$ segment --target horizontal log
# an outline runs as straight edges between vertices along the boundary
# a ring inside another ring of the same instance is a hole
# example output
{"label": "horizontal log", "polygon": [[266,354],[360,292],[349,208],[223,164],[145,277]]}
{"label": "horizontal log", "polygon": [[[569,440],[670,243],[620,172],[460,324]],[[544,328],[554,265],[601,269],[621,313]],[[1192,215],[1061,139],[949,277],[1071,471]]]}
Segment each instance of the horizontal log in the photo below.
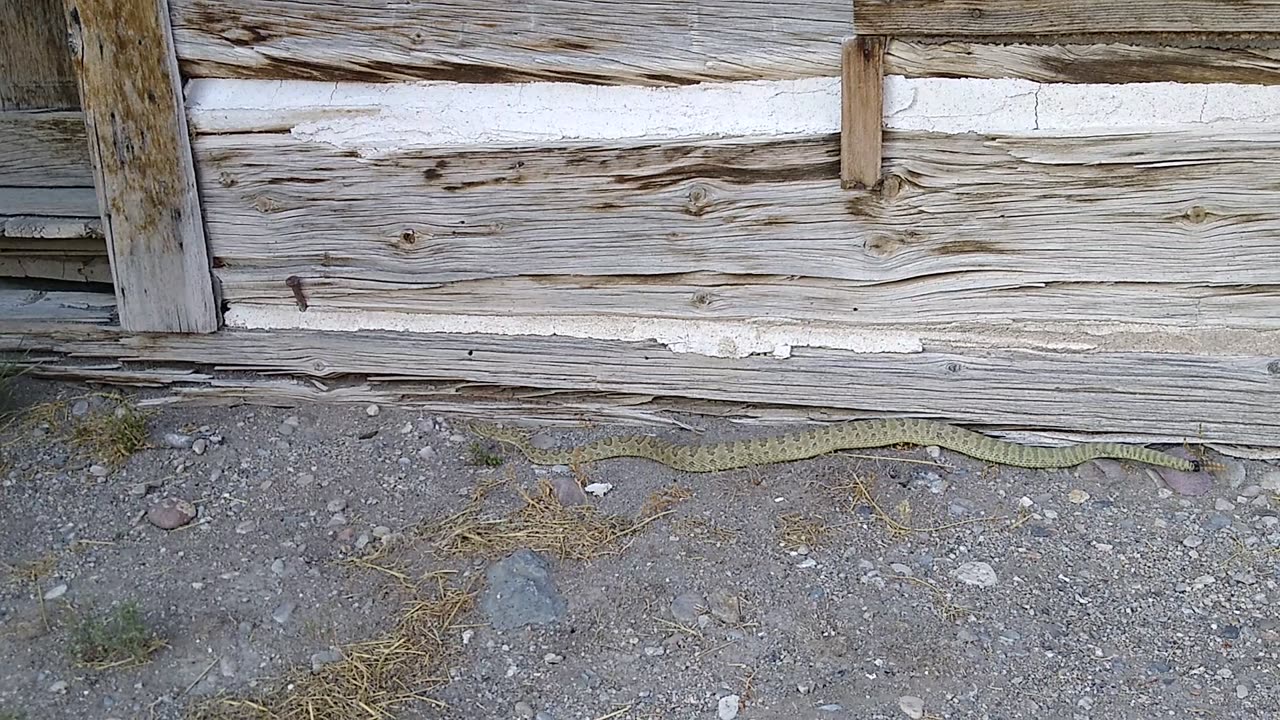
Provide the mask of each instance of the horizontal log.
{"label": "horizontal log", "polygon": [[103,247],[101,255],[88,257],[37,255],[28,255],[0,252],[0,277],[31,278],[65,281],[108,283],[112,282],[110,263]]}
{"label": "horizontal log", "polygon": [[[1147,324],[1167,327],[1280,329],[1280,286],[1203,286],[1178,283],[1019,283],[1015,277],[993,272],[989,277],[952,275],[876,285],[808,278],[689,273],[657,276],[524,276],[433,284],[363,280],[337,276],[313,278],[301,281],[308,312],[333,311],[426,314],[521,315],[740,321],[762,318],[797,320],[853,326],[932,326],[960,323],[1016,324],[1071,323],[1120,325]],[[296,294],[277,272],[268,268],[246,267],[217,271],[225,300],[233,306],[242,304],[296,308]]]}
{"label": "horizontal log", "polygon": [[[111,293],[81,292],[50,292],[0,287],[0,333],[8,332],[11,328],[25,334],[23,325],[30,323],[57,322],[68,322],[104,324],[112,322],[114,318],[115,298]],[[19,344],[13,349],[22,350],[25,346]]]}
{"label": "horizontal log", "polygon": [[975,288],[1054,282],[1160,282],[1190,284],[1280,284],[1273,240],[1280,231],[1280,188],[1275,181],[1275,147],[1280,135],[1272,128],[1226,131],[1215,129],[1065,137],[989,137],[887,132],[884,186],[876,192],[845,192],[839,186],[836,136],[762,141],[708,141],[479,151],[466,149],[412,150],[376,158],[283,135],[204,136],[195,140],[210,246],[217,266],[281,283],[289,276],[424,284],[519,276],[665,275],[696,272],[736,275],[795,276],[879,284],[953,275]]}
{"label": "horizontal log", "polygon": [[[52,217],[19,215],[17,216],[0,216],[0,238],[13,239],[50,239],[54,240],[84,238],[92,238],[101,240],[103,236],[100,219],[96,217]],[[105,243],[99,243],[105,248]]]}
{"label": "horizontal log", "polygon": [[801,348],[788,360],[761,356],[732,360],[671,352],[653,343],[625,343],[553,337],[502,337],[483,335],[420,335],[392,332],[335,333],[331,332],[226,330],[212,335],[88,335],[58,343],[59,349],[79,356],[120,358],[129,361],[197,363],[221,369],[258,370],[330,377],[353,374],[427,380],[442,379],[553,390],[589,390],[743,403],[830,407],[866,414],[918,416],[989,427],[1138,434],[1201,441],[1270,445],[1280,436],[1280,360],[1267,356],[1203,357],[1154,353],[1075,353],[938,347],[916,354],[865,354]]}
{"label": "horizontal log", "polygon": [[1107,0],[985,0],[980,5],[968,0],[858,0],[855,4],[855,26],[857,34],[911,36],[995,36],[1028,35],[1044,37],[1122,33],[1257,34],[1269,36],[1278,34],[1276,4],[1270,0],[1131,0],[1122,4]]}
{"label": "horizontal log", "polygon": [[852,9],[849,0],[656,0],[639,4],[619,1],[537,0],[520,4],[465,0],[424,3],[388,3],[382,0],[319,0],[303,3],[281,3],[268,0],[171,0],[170,5],[176,48],[185,76],[387,81],[398,80],[447,80],[482,83],[540,81],[661,85],[752,79],[779,79],[838,75],[840,39],[852,32]]}
{"label": "horizontal log", "polygon": [[0,112],[0,186],[61,187],[94,187],[83,118],[81,112]]}
{"label": "horizontal log", "polygon": [[1224,83],[1267,85],[1280,84],[1280,49],[1147,46],[1121,43],[1035,45],[1031,44],[1004,45],[961,42],[923,43],[895,39],[890,42],[885,59],[886,73],[911,77],[976,78],[1018,78],[1045,83],[1145,83],[1149,82]]}
{"label": "horizontal log", "polygon": [[13,216],[38,216],[60,218],[92,219],[98,217],[98,201],[93,187],[0,187],[0,216],[7,220]]}

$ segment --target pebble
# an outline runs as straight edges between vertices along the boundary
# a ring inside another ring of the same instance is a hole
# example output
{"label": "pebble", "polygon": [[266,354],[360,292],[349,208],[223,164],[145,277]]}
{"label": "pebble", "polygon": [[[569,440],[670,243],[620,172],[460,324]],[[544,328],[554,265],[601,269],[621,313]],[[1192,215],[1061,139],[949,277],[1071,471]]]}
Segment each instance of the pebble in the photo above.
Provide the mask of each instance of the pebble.
{"label": "pebble", "polygon": [[104,477],[108,475],[110,471],[106,466],[99,464],[94,464],[89,467],[89,473],[96,477]]}
{"label": "pebble", "polygon": [[437,450],[430,446],[425,446],[417,451],[417,456],[424,461],[430,461],[435,460],[438,456]]}
{"label": "pebble", "polygon": [[584,487],[584,491],[597,497],[602,497],[615,487],[610,483],[590,483]]}
{"label": "pebble", "polygon": [[528,702],[520,701],[515,704],[514,709],[517,718],[528,720],[534,720],[536,716],[533,708]]}
{"label": "pebble", "polygon": [[486,583],[482,594],[480,606],[494,628],[501,631],[510,630],[529,625],[547,625],[558,621],[567,613],[567,602],[557,589],[551,576],[551,564],[540,554],[528,549],[520,549],[490,567],[486,572]]}
{"label": "pebble", "polygon": [[347,506],[346,499],[338,498],[329,501],[326,506],[326,510],[330,513],[337,513],[343,511]]}
{"label": "pebble", "polygon": [[284,560],[280,558],[276,558],[272,563],[270,567],[272,573],[278,576],[283,576],[285,572],[286,568]]}
{"label": "pebble", "polygon": [[172,449],[187,449],[192,447],[194,440],[192,436],[180,433],[169,432],[164,434],[163,438],[165,446]]}
{"label": "pebble", "polygon": [[149,492],[149,487],[147,483],[133,483],[128,490],[129,495],[136,497],[143,497]]}
{"label": "pebble", "polygon": [[719,699],[717,709],[717,715],[720,720],[734,720],[739,714],[741,704],[739,695],[734,694],[732,695],[727,695]]}
{"label": "pebble", "polygon": [[335,648],[331,649],[315,653],[310,656],[310,660],[313,673],[317,673],[326,666],[342,661],[344,656]]}
{"label": "pebble", "polygon": [[567,475],[551,475],[550,482],[557,500],[563,508],[586,504],[588,500],[585,492],[577,480]]}
{"label": "pebble", "polygon": [[48,590],[43,596],[43,599],[47,601],[56,599],[63,596],[67,591],[69,587],[65,584],[60,584]]}
{"label": "pebble", "polygon": [[735,626],[741,623],[740,602],[736,594],[724,588],[720,588],[711,593],[708,599],[708,606],[712,615],[727,625]]}
{"label": "pebble", "polygon": [[78,399],[72,405],[71,412],[74,417],[82,417],[88,414],[90,410],[90,404],[88,400],[82,399]]}
{"label": "pebble", "polygon": [[691,625],[697,622],[701,609],[705,605],[705,601],[698,593],[684,593],[675,597],[671,603],[670,610],[674,619],[686,625]]}
{"label": "pebble", "polygon": [[1260,482],[1261,488],[1271,492],[1280,492],[1280,470],[1271,470],[1264,475]]}
{"label": "pebble", "polygon": [[69,685],[66,681],[57,681],[49,686],[48,691],[52,693],[62,693],[66,691]]}
{"label": "pebble", "polygon": [[409,422],[405,422],[399,429],[399,433],[403,435],[407,435],[413,433],[414,429],[413,423]]}
{"label": "pebble", "polygon": [[372,533],[373,537],[377,539],[382,540],[392,535],[390,527],[384,525],[380,525],[373,528]]}
{"label": "pebble", "polygon": [[192,444],[192,451],[197,455],[203,455],[207,450],[209,441],[203,438],[198,438]]}
{"label": "pebble", "polygon": [[941,455],[941,447],[934,445],[925,447],[926,452],[931,459],[936,460],[940,459]]}
{"label": "pebble", "polygon": [[290,619],[297,606],[296,602],[290,601],[281,604],[274,609],[271,614],[272,619],[277,623],[282,625],[287,623]]}
{"label": "pebble", "polygon": [[1203,542],[1203,538],[1193,535],[1185,538],[1182,542],[1183,545],[1189,548],[1198,548]]}
{"label": "pebble", "polygon": [[371,404],[366,407],[365,411],[368,417],[377,417],[380,413],[380,409],[378,405],[375,404]]}
{"label": "pebble", "polygon": [[1068,500],[1073,504],[1082,504],[1086,502],[1090,499],[1089,493],[1078,489],[1072,489],[1068,495]]}
{"label": "pebble", "polygon": [[890,563],[890,569],[896,574],[902,576],[913,576],[913,570],[907,565],[900,563]]}
{"label": "pebble", "polygon": [[1214,505],[1216,511],[1227,512],[1235,509],[1234,503],[1222,498],[1217,498]]}
{"label": "pebble", "polygon": [[913,696],[903,696],[898,699],[898,704],[903,713],[914,720],[918,720],[924,716],[924,702],[921,698]]}
{"label": "pebble", "polygon": [[252,532],[255,527],[255,522],[251,520],[246,520],[236,524],[235,531],[237,534],[246,535]]}
{"label": "pebble", "polygon": [[554,720],[554,717],[550,713],[543,711],[538,711],[535,717],[535,720]]}
{"label": "pebble", "polygon": [[990,564],[983,562],[965,562],[951,574],[958,580],[966,584],[982,587],[992,587],[998,584],[999,579],[997,574]]}
{"label": "pebble", "polygon": [[164,530],[172,530],[189,524],[197,515],[197,508],[188,501],[174,497],[166,497],[147,509],[145,518],[153,525]]}
{"label": "pebble", "polygon": [[1246,685],[1241,684],[1236,686],[1235,693],[1237,698],[1242,700],[1248,697],[1250,690]]}
{"label": "pebble", "polygon": [[564,656],[554,653],[546,653],[543,657],[543,662],[548,665],[556,665],[564,661]]}
{"label": "pebble", "polygon": [[1262,486],[1254,484],[1245,487],[1240,491],[1240,495],[1246,498],[1254,498],[1259,496],[1262,492]]}
{"label": "pebble", "polygon": [[1202,524],[1203,528],[1208,531],[1213,532],[1223,529],[1231,525],[1231,519],[1223,514],[1216,513],[1207,518]]}
{"label": "pebble", "polygon": [[278,433],[283,436],[289,436],[296,432],[297,425],[286,422],[280,425],[278,429]]}

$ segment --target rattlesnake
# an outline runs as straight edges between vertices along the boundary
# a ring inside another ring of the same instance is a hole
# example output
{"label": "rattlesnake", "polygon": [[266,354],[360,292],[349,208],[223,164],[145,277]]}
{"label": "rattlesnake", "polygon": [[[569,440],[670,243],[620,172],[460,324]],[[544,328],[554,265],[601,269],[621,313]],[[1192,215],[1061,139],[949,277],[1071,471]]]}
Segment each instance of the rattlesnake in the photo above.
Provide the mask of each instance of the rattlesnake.
{"label": "rattlesnake", "polygon": [[619,457],[643,457],[677,469],[692,472],[709,472],[806,459],[842,449],[869,448],[903,444],[940,446],[988,462],[1027,468],[1067,468],[1095,458],[1125,459],[1186,471],[1200,470],[1200,463],[1144,447],[1094,441],[1065,447],[1035,447],[1006,442],[941,422],[919,419],[875,419],[843,423],[765,438],[697,444],[676,444],[643,434],[609,437],[566,449],[543,449],[534,446],[522,432],[486,423],[473,424],[471,429],[478,435],[515,446],[537,465],[575,464]]}

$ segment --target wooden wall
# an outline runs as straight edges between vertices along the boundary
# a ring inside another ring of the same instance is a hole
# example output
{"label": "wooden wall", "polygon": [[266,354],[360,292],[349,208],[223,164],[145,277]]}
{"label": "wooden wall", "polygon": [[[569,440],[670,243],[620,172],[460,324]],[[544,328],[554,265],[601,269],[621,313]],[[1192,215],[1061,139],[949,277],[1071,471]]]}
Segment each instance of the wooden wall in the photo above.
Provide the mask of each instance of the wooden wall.
{"label": "wooden wall", "polygon": [[111,274],[101,228],[76,80],[67,44],[61,0],[0,0],[0,121],[0,276],[111,283]]}

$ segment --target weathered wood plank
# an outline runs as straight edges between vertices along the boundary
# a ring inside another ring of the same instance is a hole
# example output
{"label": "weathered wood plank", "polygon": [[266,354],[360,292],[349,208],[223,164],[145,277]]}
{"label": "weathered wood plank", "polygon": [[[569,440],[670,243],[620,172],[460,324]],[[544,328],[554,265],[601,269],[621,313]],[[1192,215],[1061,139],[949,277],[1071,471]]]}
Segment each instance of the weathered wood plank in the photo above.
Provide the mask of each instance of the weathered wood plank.
{"label": "weathered wood plank", "polygon": [[13,111],[0,113],[0,185],[38,187],[93,186],[93,181],[82,112],[25,112]]}
{"label": "weathered wood plank", "polygon": [[1280,231],[1280,185],[1276,182],[1279,132],[1266,128],[1226,132],[1216,129],[1106,136],[1023,138],[886,133],[884,184],[880,191],[852,194],[839,189],[839,137],[504,150],[487,152],[455,149],[411,151],[370,160],[327,145],[301,143],[285,135],[213,136],[196,139],[211,247],[219,264],[231,269],[256,268],[282,282],[290,275],[424,283],[529,275],[650,275],[694,272],[827,278],[864,283],[885,283],[952,274],[973,276],[980,287],[1000,273],[1008,273],[998,285],[1044,282],[1280,283],[1274,238]]}
{"label": "weathered wood plank", "polygon": [[123,328],[138,332],[211,332],[217,329],[218,319],[185,116],[185,110],[171,34],[167,0],[66,0],[66,14],[88,132],[89,145]]}
{"label": "weathered wood plank", "polygon": [[284,3],[268,0],[172,0],[174,37],[184,73],[192,77],[242,77],[376,81],[421,79],[472,82],[568,81],[601,84],[675,85],[695,82],[833,76],[839,73],[839,39],[850,34],[853,13],[849,0],[656,0],[640,4],[615,0],[537,0],[518,4],[471,0],[449,0],[427,3],[388,3],[383,0],[319,0]]}
{"label": "weathered wood plank", "polygon": [[66,321],[105,324],[112,321],[115,301],[110,293],[74,292],[52,292],[7,288],[0,288],[0,318],[4,319],[0,325],[50,321]]}
{"label": "weathered wood plank", "polygon": [[922,416],[987,426],[1122,433],[1250,444],[1274,444],[1280,430],[1280,362],[1269,356],[1211,357],[1148,353],[1063,353],[938,347],[918,354],[864,354],[801,348],[789,359],[758,357],[730,360],[674,353],[651,343],[623,343],[551,337],[501,337],[481,335],[416,335],[392,332],[332,333],[296,331],[257,332],[230,330],[211,336],[132,335],[110,342],[91,340],[63,343],[63,349],[80,355],[117,357],[146,362],[185,362],[227,368],[285,371],[321,377],[356,374],[455,380],[560,390],[589,390],[760,404],[807,405],[886,415]]}
{"label": "weathered wood plank", "polygon": [[1018,78],[1047,83],[1134,83],[1147,82],[1230,83],[1264,85],[1280,84],[1280,49],[1242,48],[1230,49],[1163,47],[1119,43],[1039,45],[1025,44],[1004,45],[960,42],[924,43],[893,39],[889,42],[885,59],[887,74],[915,77],[979,78]]}
{"label": "weathered wood plank", "polygon": [[[1175,283],[1021,283],[1007,275],[961,278],[948,276],[885,284],[865,284],[809,278],[725,275],[690,273],[656,276],[528,276],[434,284],[369,281],[339,277],[308,278],[303,283],[309,311],[396,312],[426,314],[518,315],[644,318],[735,321],[768,318],[863,326],[909,327],[960,324],[997,326],[1047,324],[1159,325],[1168,328],[1227,328],[1280,329],[1280,286],[1204,286]],[[292,290],[270,267],[216,270],[226,301],[233,307],[243,304],[294,308],[297,304]]]}
{"label": "weathered wood plank", "polygon": [[78,107],[79,100],[67,44],[60,0],[0,0],[0,110],[71,109]]}
{"label": "weathered wood plank", "polygon": [[[8,216],[0,216],[0,238],[54,239],[103,238],[100,219],[96,217],[89,218],[84,217]],[[95,198],[93,208],[97,207]]]}
{"label": "weathered wood plank", "polygon": [[10,218],[14,216],[38,216],[48,218],[70,218],[83,222],[88,219],[96,218],[98,213],[98,201],[93,187],[0,187],[0,217]]}
{"label": "weathered wood plank", "polygon": [[885,38],[863,36],[847,40],[842,48],[841,131],[841,183],[843,189],[872,188],[879,183],[881,170],[884,93],[883,71]]}
{"label": "weathered wood plank", "polygon": [[1131,0],[1122,4],[1107,0],[989,0],[976,4],[970,0],[857,0],[855,4],[855,26],[857,34],[912,36],[1002,36],[1019,35],[1052,36],[1122,33],[1217,33],[1274,35],[1278,33],[1276,4],[1270,0]]}
{"label": "weathered wood plank", "polygon": [[89,257],[75,256],[22,255],[4,252],[0,252],[0,277],[33,278],[68,281],[104,283],[112,282],[110,264],[103,247],[103,255]]}

